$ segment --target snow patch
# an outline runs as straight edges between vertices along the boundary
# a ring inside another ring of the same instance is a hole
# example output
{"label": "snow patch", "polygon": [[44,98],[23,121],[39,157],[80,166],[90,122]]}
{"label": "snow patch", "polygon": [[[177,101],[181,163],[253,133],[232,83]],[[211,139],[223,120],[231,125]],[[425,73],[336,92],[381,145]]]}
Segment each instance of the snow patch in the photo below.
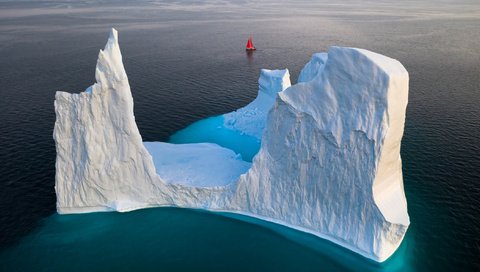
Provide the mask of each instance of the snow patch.
{"label": "snow patch", "polygon": [[152,156],[157,173],[165,182],[173,184],[179,184],[200,187],[223,186],[234,182],[251,167],[251,163],[246,162],[241,159],[241,156],[229,149],[221,147],[218,145],[209,143],[187,144],[174,144],[159,142],[144,142],[145,146]]}

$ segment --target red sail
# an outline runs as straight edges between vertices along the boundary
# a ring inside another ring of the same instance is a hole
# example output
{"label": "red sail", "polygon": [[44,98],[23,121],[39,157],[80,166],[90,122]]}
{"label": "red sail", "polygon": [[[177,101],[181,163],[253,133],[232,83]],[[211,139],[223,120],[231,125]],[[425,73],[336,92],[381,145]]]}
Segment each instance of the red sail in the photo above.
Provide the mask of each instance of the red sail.
{"label": "red sail", "polygon": [[255,47],[253,45],[252,39],[250,36],[249,38],[246,45],[246,49],[255,49]]}

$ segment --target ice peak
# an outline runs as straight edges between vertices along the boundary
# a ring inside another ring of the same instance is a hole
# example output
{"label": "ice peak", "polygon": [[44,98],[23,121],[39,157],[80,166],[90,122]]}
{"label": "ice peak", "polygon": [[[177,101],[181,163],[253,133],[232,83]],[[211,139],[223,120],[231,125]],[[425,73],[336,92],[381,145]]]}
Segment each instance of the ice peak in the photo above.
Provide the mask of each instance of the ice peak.
{"label": "ice peak", "polygon": [[320,74],[322,73],[326,63],[328,59],[328,54],[326,53],[314,53],[311,58],[311,59],[305,66],[301,71],[299,76],[298,79],[298,83],[307,82],[312,80]]}
{"label": "ice peak", "polygon": [[275,99],[278,92],[284,91],[286,89],[291,86],[290,79],[290,75],[288,69],[279,70],[275,70],[261,69],[260,77],[258,82],[260,90],[259,91],[264,93],[268,95],[273,99]]}
{"label": "ice peak", "polygon": [[116,29],[115,28],[111,28],[109,35],[109,37],[108,41],[115,41],[113,42],[118,43],[118,33]]}
{"label": "ice peak", "polygon": [[122,81],[127,79],[126,73],[123,65],[121,51],[118,42],[118,32],[113,27],[110,31],[108,40],[103,50],[100,50],[97,62],[96,71],[95,75],[97,83],[110,88],[116,82]]}

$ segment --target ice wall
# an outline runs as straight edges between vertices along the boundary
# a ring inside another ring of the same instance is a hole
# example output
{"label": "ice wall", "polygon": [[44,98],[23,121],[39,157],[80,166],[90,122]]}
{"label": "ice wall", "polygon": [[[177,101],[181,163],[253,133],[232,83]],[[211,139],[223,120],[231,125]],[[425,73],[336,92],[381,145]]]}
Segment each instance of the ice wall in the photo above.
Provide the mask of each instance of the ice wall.
{"label": "ice wall", "polygon": [[[158,167],[166,167],[163,156],[174,156],[175,145],[157,144],[150,154],[142,142],[133,114],[133,101],[118,45],[117,31],[112,30],[108,43],[99,55],[96,72],[96,83],[87,91],[76,95],[57,91],[55,103],[56,119],[54,131],[57,152],[56,175],[57,211],[61,213],[76,213],[98,211],[127,211],[146,207],[171,206],[202,209],[243,214],[278,223],[325,238],[375,261],[384,261],[398,248],[409,225],[406,201],[403,188],[400,147],[408,98],[408,73],[398,61],[366,50],[351,48],[332,47],[328,53],[315,55],[302,71],[301,82],[278,93],[268,114],[260,150],[247,173],[239,176],[235,181],[222,182],[218,177],[231,176],[202,174],[201,182],[186,180],[180,175],[171,180],[172,176],[164,173],[175,173],[180,165],[173,162],[168,169],[155,169],[154,160]],[[218,152],[209,163],[229,159],[239,166],[233,154],[215,145],[202,145],[202,152]],[[191,154],[198,154],[200,161],[204,157],[183,145],[177,149],[191,158]],[[243,124],[240,115],[234,124]],[[209,168],[202,160],[201,169]],[[195,175],[195,168],[188,176]]]}
{"label": "ice wall", "polygon": [[302,72],[303,75],[312,75],[309,81],[295,85],[279,94],[276,104],[270,113],[260,151],[253,163],[252,169],[239,180],[235,201],[236,205],[253,214],[292,226],[299,226],[346,247],[350,247],[367,257],[382,261],[392,254],[400,243],[409,224],[409,220],[403,186],[400,152],[400,143],[403,131],[408,92],[408,73],[398,61],[361,49],[333,47],[328,51],[328,59],[322,67],[321,73],[315,74],[318,68],[316,54]]}
{"label": "ice wall", "polygon": [[[138,188],[153,187],[152,180],[156,178],[155,169],[150,155],[144,147],[133,115],[133,101],[127,76],[123,67],[122,58],[118,43],[117,31],[112,30],[104,50],[99,52],[95,74],[96,83],[84,92],[77,94],[71,94],[63,92],[57,92],[55,98],[56,120],[54,130],[54,137],[56,144],[57,157],[56,164],[56,177],[57,209],[60,213],[83,211],[112,210],[122,209],[124,205],[130,206],[134,203],[143,201],[143,192]],[[135,186],[130,185],[135,182]]]}

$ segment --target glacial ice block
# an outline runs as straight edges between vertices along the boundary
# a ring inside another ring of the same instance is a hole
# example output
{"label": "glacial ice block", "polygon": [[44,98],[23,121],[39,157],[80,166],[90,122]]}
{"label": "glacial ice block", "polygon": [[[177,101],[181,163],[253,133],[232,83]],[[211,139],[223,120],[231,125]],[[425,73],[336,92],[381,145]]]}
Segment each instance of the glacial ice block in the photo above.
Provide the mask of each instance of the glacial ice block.
{"label": "glacial ice block", "polygon": [[[101,211],[128,211],[147,207],[168,206],[202,209],[241,214],[280,224],[322,237],[380,263],[393,254],[400,244],[409,225],[406,199],[404,195],[400,150],[408,98],[408,73],[398,61],[363,49],[332,47],[328,53],[314,55],[312,59],[301,72],[301,82],[272,95],[275,97],[261,133],[261,148],[251,164],[240,161],[234,152],[213,144],[178,145],[162,143],[143,143],[133,115],[133,99],[119,48],[117,33],[113,28],[105,49],[100,51],[96,71],[96,83],[85,92],[77,94],[57,92],[55,99],[56,120],[53,134],[56,145],[56,177],[57,211],[62,214]],[[244,115],[234,117],[236,124],[243,124]]]}

